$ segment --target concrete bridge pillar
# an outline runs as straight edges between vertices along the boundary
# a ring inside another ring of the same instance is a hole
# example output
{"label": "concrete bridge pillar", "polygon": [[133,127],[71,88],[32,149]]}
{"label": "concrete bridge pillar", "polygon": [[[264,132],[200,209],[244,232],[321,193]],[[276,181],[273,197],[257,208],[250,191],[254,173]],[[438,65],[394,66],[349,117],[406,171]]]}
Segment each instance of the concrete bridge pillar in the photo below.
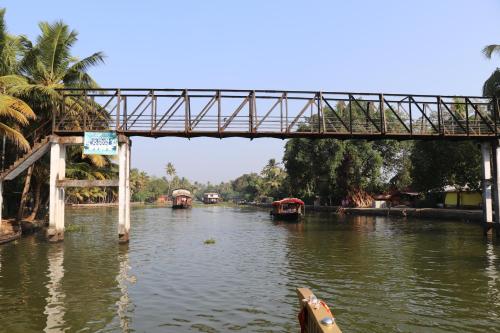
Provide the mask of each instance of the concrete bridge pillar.
{"label": "concrete bridge pillar", "polygon": [[49,227],[47,231],[47,237],[50,242],[56,242],[64,240],[64,213],[65,191],[64,187],[59,187],[57,183],[60,180],[64,180],[65,176],[66,162],[66,146],[62,144],[56,138],[51,142],[50,153],[50,172],[49,187],[50,191],[49,212]]}
{"label": "concrete bridge pillar", "polygon": [[0,179],[0,234],[2,231],[2,227],[3,229],[2,223],[2,219],[3,201],[3,183]]}
{"label": "concrete bridge pillar", "polygon": [[492,225],[491,225],[495,231],[496,235],[500,238],[500,140],[495,142],[493,146],[493,162],[494,182],[493,191],[494,189],[493,198],[493,203],[495,213]]}
{"label": "concrete bridge pillar", "polygon": [[126,243],[129,241],[130,221],[130,148],[129,139],[124,142],[120,142],[118,147],[119,163],[119,211],[118,209],[119,218],[118,229],[119,243]]}

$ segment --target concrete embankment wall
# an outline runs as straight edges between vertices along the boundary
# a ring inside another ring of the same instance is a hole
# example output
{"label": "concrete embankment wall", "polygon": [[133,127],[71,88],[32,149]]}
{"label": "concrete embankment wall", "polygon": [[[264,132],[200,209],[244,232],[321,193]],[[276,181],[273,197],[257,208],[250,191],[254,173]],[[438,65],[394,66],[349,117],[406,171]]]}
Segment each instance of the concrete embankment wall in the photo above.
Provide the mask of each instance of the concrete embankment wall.
{"label": "concrete embankment wall", "polygon": [[[482,222],[483,218],[482,214],[482,210],[469,210],[455,209],[433,208],[343,208],[342,212],[346,214],[353,215],[383,216],[402,217],[410,217],[426,219],[458,220]],[[308,211],[329,212],[339,212],[339,206],[318,206],[306,205],[306,214]],[[264,208],[271,208],[271,204],[256,204],[256,206]]]}

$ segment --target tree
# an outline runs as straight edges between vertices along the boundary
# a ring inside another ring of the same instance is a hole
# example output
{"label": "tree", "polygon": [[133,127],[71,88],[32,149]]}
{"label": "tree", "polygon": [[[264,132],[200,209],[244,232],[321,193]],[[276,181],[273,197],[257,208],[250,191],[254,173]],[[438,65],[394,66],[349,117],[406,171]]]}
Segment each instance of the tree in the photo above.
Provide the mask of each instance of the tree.
{"label": "tree", "polygon": [[176,175],[176,170],[174,166],[171,162],[168,162],[165,168],[166,173],[168,176],[174,178],[172,177]]}
{"label": "tree", "polygon": [[279,163],[277,163],[275,159],[270,159],[266,165],[261,172],[261,179],[259,183],[259,191],[261,196],[277,198],[282,197],[284,192],[284,188],[286,176],[286,173],[283,168],[281,168]]}
{"label": "tree", "polygon": [[[64,23],[60,21],[51,24],[46,22],[39,23],[40,33],[35,44],[27,40],[24,41],[26,51],[20,65],[20,72],[28,81],[24,84],[19,84],[9,89],[12,94],[26,101],[38,113],[37,121],[30,126],[31,131],[55,116],[54,111],[61,99],[58,88],[94,88],[98,86],[88,73],[89,69],[103,62],[104,56],[100,51],[80,60],[70,52],[77,41],[78,32],[72,30]],[[31,179],[33,171],[33,165],[28,170],[19,206],[18,219],[22,219],[31,184]],[[77,122],[87,116],[87,109],[76,103],[71,99],[66,99],[65,103],[74,110],[71,118],[73,122]],[[34,137],[33,142],[40,138]]]}
{"label": "tree", "polygon": [[500,97],[500,70],[496,69],[485,82],[483,85],[483,96],[489,96]]}
{"label": "tree", "polygon": [[453,186],[459,191],[467,187],[473,190],[479,189],[481,182],[481,153],[477,143],[472,141],[453,142],[445,141],[417,141],[414,146],[411,159],[412,165],[412,169],[413,187],[417,190],[423,191],[434,190],[440,191],[446,186]]}
{"label": "tree", "polygon": [[496,44],[491,44],[486,46],[482,49],[482,53],[488,58],[491,59],[494,54],[500,54],[500,45]]}
{"label": "tree", "polygon": [[132,201],[136,201],[143,202],[147,201],[151,196],[151,193],[147,191],[147,186],[149,181],[149,177],[146,172],[133,168],[130,173],[130,181],[131,195]]}
{"label": "tree", "polygon": [[[485,82],[483,86],[483,96],[496,96],[496,97],[500,96],[500,70],[497,68]],[[490,60],[494,54],[500,54],[500,45],[496,44],[491,44],[484,47],[482,51],[485,56]]]}
{"label": "tree", "polygon": [[171,179],[167,180],[168,184],[167,191],[169,195],[170,193],[170,191],[173,190],[172,183],[176,174],[176,170],[174,166],[171,162],[168,162],[166,166],[165,167],[165,171],[168,177]]}
{"label": "tree", "polygon": [[29,124],[29,121],[35,119],[35,114],[28,104],[13,95],[12,92],[18,86],[26,83],[25,79],[18,75],[19,61],[23,51],[22,38],[17,36],[13,36],[7,33],[5,21],[5,9],[0,9],[0,136],[4,137],[13,143],[22,150],[26,151],[31,147],[23,135],[19,128]]}
{"label": "tree", "polygon": [[231,181],[231,186],[234,192],[234,196],[240,199],[243,199],[247,201],[254,201],[259,193],[260,184],[260,180],[261,180],[259,175],[255,173],[251,173],[249,174],[245,174]]}
{"label": "tree", "polygon": [[375,148],[374,144],[363,140],[351,141],[343,141],[332,139],[311,140],[305,139],[290,139],[285,146],[284,161],[289,183],[295,194],[309,201],[315,200],[315,196],[319,195],[330,204],[337,203],[352,192],[365,191],[377,191],[381,186],[382,155]]}

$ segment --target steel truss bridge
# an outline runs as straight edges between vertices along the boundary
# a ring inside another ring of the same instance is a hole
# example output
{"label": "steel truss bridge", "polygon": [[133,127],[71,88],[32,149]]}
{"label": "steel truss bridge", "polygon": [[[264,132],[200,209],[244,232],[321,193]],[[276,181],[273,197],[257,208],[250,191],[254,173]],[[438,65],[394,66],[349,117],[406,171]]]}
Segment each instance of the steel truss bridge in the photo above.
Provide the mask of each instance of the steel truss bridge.
{"label": "steel truss bridge", "polygon": [[489,97],[394,94],[343,92],[260,90],[215,89],[104,89],[66,89],[60,91],[62,97],[54,118],[52,132],[58,135],[80,135],[85,131],[99,131],[110,130],[128,136],[162,137],[167,136],[188,137],[237,137],[256,138],[260,137],[289,138],[300,137],[311,138],[364,139],[477,139],[482,140],[498,138],[499,132],[498,98]]}

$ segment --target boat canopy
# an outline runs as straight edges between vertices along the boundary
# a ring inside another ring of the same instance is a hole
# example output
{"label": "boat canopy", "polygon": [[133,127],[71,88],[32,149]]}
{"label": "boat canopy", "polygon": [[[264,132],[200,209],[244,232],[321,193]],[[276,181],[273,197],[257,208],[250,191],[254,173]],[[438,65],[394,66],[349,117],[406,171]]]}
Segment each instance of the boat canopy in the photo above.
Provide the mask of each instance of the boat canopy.
{"label": "boat canopy", "polygon": [[183,189],[177,189],[172,192],[172,196],[174,197],[181,196],[193,197],[192,196],[190,192],[190,191]]}
{"label": "boat canopy", "polygon": [[274,201],[272,204],[274,206],[278,206],[284,204],[288,204],[292,203],[302,205],[304,205],[304,202],[301,200],[297,198],[285,198],[283,199],[278,201]]}

